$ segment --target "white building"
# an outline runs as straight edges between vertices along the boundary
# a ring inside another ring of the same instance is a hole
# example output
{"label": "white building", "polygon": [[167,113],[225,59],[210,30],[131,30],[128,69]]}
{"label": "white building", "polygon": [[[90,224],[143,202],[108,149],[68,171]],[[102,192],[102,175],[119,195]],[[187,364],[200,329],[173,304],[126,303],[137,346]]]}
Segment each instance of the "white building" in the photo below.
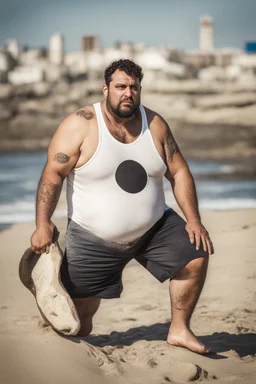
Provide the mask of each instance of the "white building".
{"label": "white building", "polygon": [[41,62],[42,58],[42,50],[38,49],[30,49],[28,50],[20,53],[19,62],[21,65],[28,66],[33,66]]}
{"label": "white building", "polygon": [[70,77],[74,77],[87,73],[88,69],[87,61],[88,61],[86,52],[79,51],[77,52],[72,52],[66,53],[64,60],[64,63],[68,70],[68,73],[72,76]]}
{"label": "white building", "polygon": [[183,78],[185,75],[185,67],[181,64],[176,63],[168,61],[167,57],[161,53],[155,48],[150,48],[143,53],[137,54],[135,59],[136,63],[142,67],[144,73],[143,86],[148,88],[153,89],[163,88],[167,83],[168,85],[168,80],[175,79]]}
{"label": "white building", "polygon": [[12,66],[12,60],[10,56],[10,53],[4,50],[0,50],[0,72],[6,72],[10,70]]}
{"label": "white building", "polygon": [[51,64],[60,65],[63,63],[64,57],[64,39],[62,34],[61,33],[57,33],[53,35],[52,35],[49,42],[49,60]]}
{"label": "white building", "polygon": [[8,79],[11,84],[16,85],[28,84],[40,82],[44,80],[44,71],[42,68],[34,67],[27,67],[23,66],[21,67],[17,67],[12,71],[8,73]]}
{"label": "white building", "polygon": [[96,35],[85,35],[87,36],[82,36],[81,41],[81,49],[83,52],[98,51],[100,50],[100,37]]}
{"label": "white building", "polygon": [[256,54],[243,54],[234,58],[231,66],[229,69],[230,74],[232,75],[237,74],[237,80],[241,83],[246,83],[251,84],[252,82],[256,83]]}
{"label": "white building", "polygon": [[4,83],[7,81],[8,77],[8,72],[13,68],[14,64],[14,60],[10,53],[5,50],[1,49],[0,50],[0,83]]}
{"label": "white building", "polygon": [[211,17],[207,16],[204,16],[200,18],[200,44],[199,42],[200,49],[201,51],[205,51],[212,50],[213,48],[213,21]]}
{"label": "white building", "polygon": [[128,59],[132,60],[133,58],[133,56],[130,51],[129,46],[121,44],[119,49],[112,47],[111,47],[104,49],[103,56],[103,66],[106,67],[112,63],[114,61],[121,59]]}
{"label": "white building", "polygon": [[20,48],[18,43],[17,40],[13,39],[11,39],[7,41],[6,49],[12,56],[15,60],[17,60],[20,54]]}

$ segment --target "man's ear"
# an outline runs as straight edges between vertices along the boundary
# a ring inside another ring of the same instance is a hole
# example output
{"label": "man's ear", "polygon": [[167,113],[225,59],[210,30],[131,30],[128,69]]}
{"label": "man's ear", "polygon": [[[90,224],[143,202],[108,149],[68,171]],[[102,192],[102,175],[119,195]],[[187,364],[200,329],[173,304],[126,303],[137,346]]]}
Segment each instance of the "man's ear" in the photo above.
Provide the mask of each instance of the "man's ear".
{"label": "man's ear", "polygon": [[103,87],[102,86],[104,96],[107,97],[108,93],[108,88],[106,84],[104,84]]}

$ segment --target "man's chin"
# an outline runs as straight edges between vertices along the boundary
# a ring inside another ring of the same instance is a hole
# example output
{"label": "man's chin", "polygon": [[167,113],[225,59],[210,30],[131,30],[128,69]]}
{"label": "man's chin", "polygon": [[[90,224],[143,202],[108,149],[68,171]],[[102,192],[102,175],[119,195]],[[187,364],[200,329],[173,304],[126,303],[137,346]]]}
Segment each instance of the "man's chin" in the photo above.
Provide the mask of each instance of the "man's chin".
{"label": "man's chin", "polygon": [[134,107],[134,105],[121,105],[118,110],[115,111],[117,116],[120,118],[129,118],[133,116],[136,110]]}
{"label": "man's chin", "polygon": [[133,112],[134,110],[134,109],[133,105],[122,105],[120,109],[118,110],[121,111],[127,112],[129,111]]}
{"label": "man's chin", "polygon": [[121,111],[118,113],[118,117],[120,118],[124,118],[123,119],[127,118],[127,119],[133,116],[135,112],[131,111]]}

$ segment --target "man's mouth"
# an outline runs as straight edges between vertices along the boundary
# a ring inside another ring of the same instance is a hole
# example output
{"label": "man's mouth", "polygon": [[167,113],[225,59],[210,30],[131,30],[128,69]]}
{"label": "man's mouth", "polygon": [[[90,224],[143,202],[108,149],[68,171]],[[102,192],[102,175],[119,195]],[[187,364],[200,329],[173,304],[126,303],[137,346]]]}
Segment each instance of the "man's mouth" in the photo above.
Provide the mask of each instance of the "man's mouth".
{"label": "man's mouth", "polygon": [[131,105],[133,104],[133,102],[129,100],[125,100],[127,101],[123,101],[122,104],[126,104]]}

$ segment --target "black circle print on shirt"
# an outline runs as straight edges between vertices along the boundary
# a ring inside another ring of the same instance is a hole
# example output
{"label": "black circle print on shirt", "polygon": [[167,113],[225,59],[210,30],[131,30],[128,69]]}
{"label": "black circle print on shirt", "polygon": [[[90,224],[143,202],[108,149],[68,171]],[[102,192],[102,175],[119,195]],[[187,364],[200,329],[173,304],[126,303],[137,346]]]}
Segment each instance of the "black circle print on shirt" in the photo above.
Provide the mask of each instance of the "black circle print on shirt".
{"label": "black circle print on shirt", "polygon": [[135,194],[140,192],[146,187],[148,178],[147,174],[145,170],[138,162],[131,160],[126,160],[119,165],[116,171],[115,177],[116,181],[120,188],[129,193]]}

